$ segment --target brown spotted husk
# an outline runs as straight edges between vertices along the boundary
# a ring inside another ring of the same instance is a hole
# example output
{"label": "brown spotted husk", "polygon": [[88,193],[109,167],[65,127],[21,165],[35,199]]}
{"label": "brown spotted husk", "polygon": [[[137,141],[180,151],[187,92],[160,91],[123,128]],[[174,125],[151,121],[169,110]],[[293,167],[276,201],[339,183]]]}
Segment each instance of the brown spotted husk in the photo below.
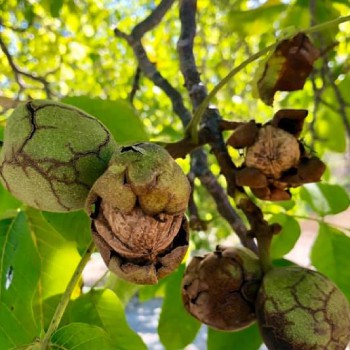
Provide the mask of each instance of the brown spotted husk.
{"label": "brown spotted husk", "polygon": [[247,327],[255,322],[255,311],[254,306],[255,298],[262,277],[262,273],[258,259],[252,251],[242,247],[238,247],[230,248],[218,246],[216,251],[203,256],[194,257],[186,269],[182,285],[182,296],[184,305],[187,311],[193,316],[210,327],[220,330],[233,331],[237,331]]}

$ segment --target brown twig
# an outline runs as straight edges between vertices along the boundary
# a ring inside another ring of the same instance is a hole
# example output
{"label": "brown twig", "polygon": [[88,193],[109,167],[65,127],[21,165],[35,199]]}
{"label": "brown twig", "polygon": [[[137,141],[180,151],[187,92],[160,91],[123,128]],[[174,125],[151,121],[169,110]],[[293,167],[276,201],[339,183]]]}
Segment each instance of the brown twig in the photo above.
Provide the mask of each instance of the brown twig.
{"label": "brown twig", "polygon": [[[180,61],[180,68],[185,80],[185,85],[189,93],[195,111],[208,94],[205,86],[202,82],[197,68],[193,51],[193,45],[196,32],[196,0],[182,0],[180,7],[181,33],[177,45]],[[229,195],[234,196],[236,192],[235,177],[235,166],[228,153],[220,128],[221,116],[216,108],[208,108],[202,121],[201,128],[201,133],[205,135],[219,164],[222,173],[225,177],[227,182],[227,188]]]}
{"label": "brown twig", "polygon": [[239,205],[242,210],[247,218],[251,225],[251,228],[247,236],[253,237],[257,239],[259,249],[258,250],[259,255],[263,270],[265,272],[269,271],[272,267],[272,263],[270,253],[270,248],[273,236],[281,231],[281,226],[276,223],[269,225],[267,221],[264,219],[262,211],[253,202],[247,198],[241,200]]}
{"label": "brown twig", "polygon": [[4,23],[1,17],[0,20],[0,26],[4,27],[5,28],[9,29],[13,31],[22,33],[26,31],[26,29],[25,28],[17,27],[10,25]]}
{"label": "brown twig", "polygon": [[192,189],[191,192],[189,199],[188,205],[189,219],[189,225],[192,230],[199,231],[205,231],[207,228],[207,222],[201,219],[197,205],[194,199],[195,181],[196,176],[193,170],[191,169],[187,176]]}
{"label": "brown twig", "polygon": [[216,203],[217,209],[220,214],[229,224],[236,233],[242,244],[256,252],[257,250],[256,246],[253,240],[253,237],[248,235],[248,231],[241,218],[233,208],[225,192],[213,173],[209,169],[206,154],[201,150],[196,150],[192,152],[191,165],[191,170],[200,180],[203,186],[212,197]]}
{"label": "brown twig", "polygon": [[[227,150],[222,134],[222,119],[217,109],[208,107],[201,123],[201,131],[206,130],[210,135],[210,139],[209,143],[227,183],[227,191],[230,196],[237,199],[237,194],[243,195],[244,199],[239,201],[239,206],[246,215],[252,229],[258,226],[265,226],[263,232],[267,232],[269,226],[263,218],[262,210],[254,204],[245,194],[242,188],[236,186],[235,181],[235,176],[236,168]],[[197,68],[193,51],[194,38],[196,33],[196,0],[182,0],[180,4],[180,10],[181,32],[177,47],[180,59],[180,68],[185,80],[185,84],[190,96],[194,110],[196,110],[207,96],[207,92],[205,86],[202,82]],[[218,210],[224,218],[225,212],[221,211],[220,203],[226,203],[228,199],[220,193],[220,199],[217,198],[216,185],[210,175],[207,179],[202,175],[201,181],[206,188],[210,188],[212,196],[215,196],[218,206]],[[239,236],[243,244],[255,246],[251,238],[247,237],[246,232],[241,236],[242,229],[236,227],[235,230]],[[253,210],[250,208],[254,208],[254,212],[260,215],[247,215]],[[226,209],[228,204],[225,204]]]}
{"label": "brown twig", "polygon": [[0,47],[2,51],[3,51],[12,70],[14,75],[15,80],[18,85],[20,89],[20,91],[23,91],[26,87],[21,78],[22,77],[26,77],[32,80],[40,82],[42,84],[46,94],[48,98],[51,98],[53,94],[51,91],[49,82],[43,77],[32,74],[22,70],[15,64],[14,60],[0,34]]}
{"label": "brown twig", "polygon": [[132,89],[129,95],[129,100],[132,105],[133,103],[133,101],[137,91],[139,90],[140,86],[139,84],[141,75],[141,70],[139,66],[138,66],[136,70],[135,75],[133,81]]}
{"label": "brown twig", "polygon": [[246,122],[237,122],[225,120],[220,120],[219,124],[220,128],[221,131],[225,131],[234,130],[238,128],[238,127],[246,124]]}
{"label": "brown twig", "polygon": [[176,0],[162,0],[158,6],[154,10],[147,18],[135,26],[135,27],[131,32],[131,34],[127,34],[115,27],[114,32],[115,36],[122,38],[127,41],[132,48],[140,69],[146,77],[150,79],[153,83],[166,93],[166,95],[170,98],[174,112],[179,116],[184,126],[188,124],[191,118],[191,114],[184,105],[181,94],[163,77],[157,69],[154,63],[151,62],[141,42],[142,36],[149,30],[150,30],[160,23],[166,12]]}
{"label": "brown twig", "polygon": [[159,4],[154,11],[151,12],[149,16],[148,16],[134,27],[131,34],[134,40],[140,40],[145,33],[152,30],[153,29],[158,25],[164,16],[171,7],[175,1],[176,0],[162,0]]}

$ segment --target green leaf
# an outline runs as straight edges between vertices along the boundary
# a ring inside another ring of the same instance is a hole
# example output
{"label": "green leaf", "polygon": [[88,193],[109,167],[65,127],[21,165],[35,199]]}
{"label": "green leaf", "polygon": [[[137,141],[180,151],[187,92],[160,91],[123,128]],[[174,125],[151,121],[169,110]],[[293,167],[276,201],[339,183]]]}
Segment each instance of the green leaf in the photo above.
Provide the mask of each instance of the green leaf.
{"label": "green leaf", "polygon": [[145,302],[157,297],[164,298],[165,288],[165,287],[167,283],[167,279],[165,278],[166,279],[161,279],[157,284],[151,285],[146,285],[142,286],[138,292],[138,297],[141,302]]}
{"label": "green leaf", "polygon": [[129,104],[125,101],[121,100],[113,101],[96,98],[93,99],[86,96],[81,96],[79,97],[68,97],[63,99],[62,102],[73,105],[84,110],[88,113],[96,117],[105,124],[112,134],[117,142],[129,142],[144,141],[148,140],[148,136],[141,121]]}
{"label": "green leaf", "polygon": [[[312,43],[304,33],[300,32],[295,35],[281,41],[265,59],[261,61],[253,79],[254,85],[254,93],[258,95],[263,102],[268,105],[272,105],[274,100],[275,93],[278,91],[294,91],[303,89],[306,79],[311,73],[313,68],[313,64],[319,56],[319,50],[312,45]],[[285,36],[282,33],[282,38]]]}
{"label": "green leaf", "polygon": [[33,21],[35,17],[35,14],[33,9],[33,5],[28,1],[20,1],[23,3],[24,9],[24,14],[25,18],[28,23],[28,26],[32,25]]}
{"label": "green leaf", "polygon": [[64,2],[63,0],[50,0],[50,10],[52,17],[54,17],[56,18],[60,16],[60,12]]}
{"label": "green leaf", "polygon": [[62,297],[62,294],[58,294],[47,298],[38,300],[38,304],[44,312],[42,314],[43,322],[42,320],[43,328],[43,329],[47,329],[49,326],[51,322],[51,320]]}
{"label": "green leaf", "polygon": [[86,324],[82,323],[73,323],[57,330],[53,335],[51,339],[51,350],[115,350],[115,348],[111,346],[110,340],[107,334],[104,330],[99,327]]}
{"label": "green leaf", "polygon": [[312,248],[311,255],[311,262],[317,269],[319,271],[334,281],[347,297],[350,301],[350,277],[349,279],[350,263],[349,255],[350,249],[350,237],[349,237],[340,231],[326,224],[320,224],[318,236]]}
{"label": "green leaf", "polygon": [[42,297],[45,298],[64,292],[65,289],[74,271],[80,260],[80,256],[76,248],[76,244],[66,240],[47,223],[40,212],[34,209],[28,209],[27,212],[28,220],[30,224],[32,234],[35,238],[39,253],[40,256],[43,263],[43,270],[41,276],[41,287]]}
{"label": "green leaf", "polygon": [[3,187],[1,183],[0,184],[0,219],[5,217],[8,216],[9,211],[13,211],[18,209],[21,205],[21,202],[16,199]]}
{"label": "green leaf", "polygon": [[255,324],[241,331],[235,332],[223,332],[208,328],[208,338],[207,342],[208,350],[225,350],[229,349],[240,350],[258,350],[262,343],[258,328],[256,324]]}
{"label": "green leaf", "polygon": [[[337,152],[344,152],[346,149],[346,135],[344,125],[339,114],[333,111],[328,108],[321,106],[318,112],[317,116],[316,131],[318,136],[322,142],[322,146],[326,147],[330,150]],[[334,97],[333,99],[330,105],[334,105]]]}
{"label": "green leaf", "polygon": [[349,207],[350,203],[350,199],[348,194],[344,187],[337,185],[319,183],[317,184],[310,184],[304,185],[300,192],[300,196],[306,203],[310,205],[313,210],[323,216],[331,214],[336,214],[341,212],[345,210]]}
{"label": "green leaf", "polygon": [[111,291],[107,289],[103,290],[92,290],[88,293],[80,297],[72,302],[67,311],[67,317],[70,322],[83,322],[103,328],[109,336],[114,349],[123,350],[138,350],[147,349],[147,348],[141,339],[129,326],[126,320],[122,304],[116,295]]}
{"label": "green leaf", "polygon": [[165,293],[162,309],[159,321],[158,330],[159,336],[161,341],[167,350],[183,349],[187,345],[191,343],[195,338],[200,328],[201,323],[187,313],[183,305],[181,295],[181,283],[185,268],[185,265],[181,265],[174,273],[167,278]]}
{"label": "green leaf", "polygon": [[[3,127],[2,123],[0,123],[0,141],[3,142],[4,138],[4,125]],[[1,146],[0,149],[1,151]]]}
{"label": "green leaf", "polygon": [[46,304],[42,302],[46,299],[63,293],[73,273],[81,258],[76,247],[75,242],[67,241],[47,223],[40,212],[34,209],[29,208],[27,211],[27,216],[31,234],[37,247],[42,264],[42,268],[36,302],[34,306],[37,314],[37,319],[41,318],[42,326],[45,319],[49,319],[53,311],[53,307],[46,308]]}
{"label": "green leaf", "polygon": [[39,329],[37,321],[32,309],[32,301],[36,292],[40,274],[40,259],[30,233],[30,229],[24,212],[19,212],[15,218],[0,220],[0,245],[1,249],[0,268],[1,273],[0,294],[0,339],[1,349],[9,349],[21,344],[29,343],[39,334]]}
{"label": "green leaf", "polygon": [[274,259],[273,262],[273,266],[276,267],[281,267],[296,266],[296,263],[293,262],[289,260],[285,259]]}
{"label": "green leaf", "polygon": [[64,239],[68,241],[75,241],[77,245],[80,252],[83,253],[89,244],[91,240],[91,232],[90,228],[91,222],[87,215],[84,211],[74,211],[76,212],[62,213],[42,212],[43,216],[46,220],[57,232],[61,234]]}
{"label": "green leaf", "polygon": [[273,215],[269,221],[270,224],[275,223],[281,224],[282,228],[281,232],[274,236],[272,241],[271,250],[271,255],[273,259],[282,258],[286,254],[293,248],[297,241],[300,235],[300,227],[298,221],[292,217],[288,215],[280,213],[280,214]]}
{"label": "green leaf", "polygon": [[123,305],[126,306],[134,295],[142,288],[142,287],[143,286],[132,283],[120,278],[113,273],[109,273],[108,276],[107,280],[104,286],[104,287],[113,291],[117,296]]}
{"label": "green leaf", "polygon": [[228,24],[232,31],[234,31],[242,35],[261,35],[267,31],[271,31],[271,24],[276,20],[277,20],[281,13],[285,10],[287,6],[283,4],[274,4],[276,5],[261,6],[255,9],[246,11],[239,11],[231,10],[228,15],[229,24]]}

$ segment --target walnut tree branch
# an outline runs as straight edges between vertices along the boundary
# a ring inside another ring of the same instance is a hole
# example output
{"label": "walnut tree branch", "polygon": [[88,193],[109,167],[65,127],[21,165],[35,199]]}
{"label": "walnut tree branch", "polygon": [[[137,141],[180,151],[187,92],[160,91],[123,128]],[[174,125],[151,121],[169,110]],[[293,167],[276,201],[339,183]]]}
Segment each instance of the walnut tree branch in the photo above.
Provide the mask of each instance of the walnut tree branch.
{"label": "walnut tree branch", "polygon": [[[196,110],[207,95],[206,88],[202,82],[197,68],[193,51],[193,45],[196,32],[196,0],[182,0],[180,6],[181,33],[178,42],[177,47],[180,59],[180,67],[185,80],[185,84],[190,96],[194,110]],[[216,157],[221,170],[227,182],[228,193],[234,197],[237,189],[235,183],[235,166],[228,153],[221,131],[220,123],[222,119],[217,109],[209,107],[206,111],[202,120],[201,131],[208,135],[210,145],[214,154]]]}
{"label": "walnut tree branch", "polygon": [[129,100],[132,105],[133,103],[133,101],[137,91],[139,90],[140,86],[139,84],[141,75],[141,70],[139,66],[138,66],[136,70],[135,75],[133,80],[133,84],[132,89],[129,95]]}
{"label": "walnut tree branch", "polygon": [[131,34],[127,34],[121,31],[117,28],[114,29],[115,36],[120,37],[126,40],[133,50],[140,69],[147,78],[148,78],[166,94],[170,98],[174,112],[179,116],[184,126],[188,124],[191,118],[191,114],[184,105],[181,94],[163,77],[157,69],[154,63],[150,61],[144,48],[141,41],[142,36],[149,30],[155,27],[162,19],[167,11],[176,0],[163,0],[146,19],[139,23],[131,32]]}
{"label": "walnut tree branch", "polygon": [[[222,124],[222,119],[217,109],[209,106],[206,111],[201,122],[201,130],[206,130],[211,136],[209,143],[227,183],[227,191],[229,195],[236,199],[237,195],[243,196],[244,200],[240,200],[238,204],[246,216],[250,224],[251,228],[264,227],[263,233],[271,233],[268,223],[263,219],[263,215],[261,209],[253,203],[245,193],[243,189],[235,185],[235,180],[236,168],[229,154],[221,132]],[[196,10],[197,0],[182,0],[180,3],[180,10],[181,32],[177,47],[180,59],[180,68],[185,80],[185,84],[190,96],[194,111],[198,108],[207,96],[207,92],[198,72],[193,51],[193,45],[196,32]],[[245,236],[240,238],[243,244],[247,244],[247,240],[253,239],[253,236],[249,237]],[[254,232],[257,239],[259,232]],[[249,215],[253,211],[256,215]],[[268,241],[264,238],[263,242]],[[220,211],[219,205],[217,210]]]}
{"label": "walnut tree branch", "polygon": [[135,40],[140,40],[145,33],[155,28],[160,22],[164,16],[171,7],[175,1],[176,0],[162,0],[155,10],[151,12],[151,14],[133,28],[131,35],[134,39]]}
{"label": "walnut tree branch", "polygon": [[199,179],[203,186],[215,201],[219,214],[225,219],[236,233],[243,245],[256,252],[257,248],[253,240],[254,237],[248,235],[248,231],[241,218],[233,208],[224,190],[214,175],[209,169],[206,155],[203,151],[198,149],[193,151],[191,155],[191,170]]}
{"label": "walnut tree branch", "polygon": [[[185,106],[181,95],[160,73],[155,66],[149,59],[140,39],[146,32],[160,22],[164,15],[164,7],[158,9],[165,2],[169,5],[175,1],[162,1],[150,16],[153,21],[146,19],[136,26],[138,30],[132,30],[131,34],[127,34],[115,28],[114,32],[116,36],[125,39],[131,47],[138,62],[138,66],[144,75],[148,78],[166,94],[172,103],[175,114],[179,116],[184,126],[187,126],[192,117],[191,113]],[[204,150],[198,149],[191,153],[191,171],[195,171],[195,174],[200,180],[203,185],[212,196],[216,202],[219,212],[236,232],[239,237],[242,237],[242,243],[250,247],[255,250],[253,241],[248,241],[245,239],[247,230],[242,220],[230,204],[224,191],[214,176],[209,170]],[[200,145],[194,145],[186,141],[170,145],[169,153],[175,158],[174,154],[177,152],[184,156]],[[185,152],[178,150],[185,146]],[[136,38],[132,35],[137,32]],[[203,139],[202,144],[207,143]],[[151,21],[153,26],[148,25]],[[206,130],[209,134],[211,130]]]}
{"label": "walnut tree branch", "polygon": [[26,77],[32,80],[40,82],[42,84],[46,94],[48,98],[51,98],[52,96],[53,95],[51,91],[49,82],[43,77],[31,74],[19,68],[15,63],[12,56],[9,51],[0,34],[0,47],[3,52],[4,53],[11,68],[13,72],[16,82],[21,90],[24,90],[26,88],[22,80],[21,81],[21,76]]}

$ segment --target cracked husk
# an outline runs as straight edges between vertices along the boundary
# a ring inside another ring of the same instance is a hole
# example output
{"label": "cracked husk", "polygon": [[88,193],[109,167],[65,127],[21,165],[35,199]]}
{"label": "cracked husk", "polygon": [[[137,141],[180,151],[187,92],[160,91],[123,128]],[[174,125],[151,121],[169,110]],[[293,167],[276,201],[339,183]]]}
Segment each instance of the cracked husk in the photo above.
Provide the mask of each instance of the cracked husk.
{"label": "cracked husk", "polygon": [[116,146],[115,142],[106,127],[95,118],[72,106],[57,102],[45,100],[34,100],[19,105],[8,119],[6,124],[3,149],[0,155],[0,179],[3,185],[17,198],[28,205],[41,210],[56,212],[62,212],[82,209],[90,189],[95,181],[105,170]]}

